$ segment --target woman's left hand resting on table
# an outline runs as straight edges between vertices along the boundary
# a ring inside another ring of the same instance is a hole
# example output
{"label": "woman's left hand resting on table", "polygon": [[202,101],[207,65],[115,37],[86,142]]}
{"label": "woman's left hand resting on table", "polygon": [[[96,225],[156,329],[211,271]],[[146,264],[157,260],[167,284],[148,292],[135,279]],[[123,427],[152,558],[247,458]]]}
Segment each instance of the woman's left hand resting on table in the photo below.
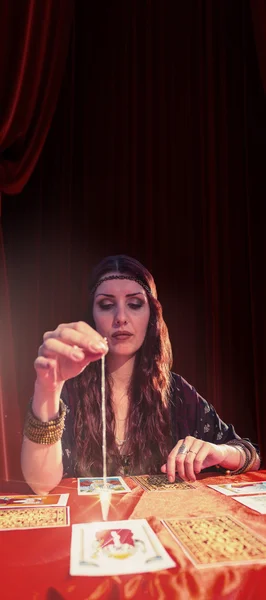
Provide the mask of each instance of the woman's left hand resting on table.
{"label": "woman's left hand resting on table", "polygon": [[161,471],[167,474],[169,482],[174,482],[176,475],[186,481],[195,481],[198,474],[204,469],[215,465],[219,465],[227,469],[234,470],[238,469],[244,461],[241,451],[234,447],[224,444],[219,445],[204,441],[188,435],[185,439],[181,439],[171,451],[165,464],[161,467]]}

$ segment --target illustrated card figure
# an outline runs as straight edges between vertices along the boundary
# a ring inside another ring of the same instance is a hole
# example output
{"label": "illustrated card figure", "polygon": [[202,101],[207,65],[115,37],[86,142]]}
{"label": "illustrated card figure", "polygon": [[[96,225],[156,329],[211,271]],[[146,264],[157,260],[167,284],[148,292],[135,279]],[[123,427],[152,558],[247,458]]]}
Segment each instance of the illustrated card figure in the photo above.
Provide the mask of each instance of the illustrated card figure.
{"label": "illustrated card figure", "polygon": [[28,506],[26,507],[47,506],[53,507],[58,506],[66,506],[70,494],[49,494],[45,496],[31,495],[10,495],[0,496],[0,508],[13,508]]}
{"label": "illustrated card figure", "polygon": [[[100,493],[104,488],[104,481],[103,477],[85,477],[81,478],[78,478],[78,495],[95,495]],[[107,477],[106,479],[107,489],[113,493],[120,493],[131,492],[131,490],[122,478],[123,477],[117,477]]]}
{"label": "illustrated card figure", "polygon": [[150,572],[173,567],[175,564],[148,523],[145,519],[136,520],[116,521],[108,522],[76,524],[72,526],[70,575],[90,575],[94,576],[130,574],[135,573]]}
{"label": "illustrated card figure", "polygon": [[256,481],[252,482],[246,481],[248,482],[238,482],[228,483],[216,485],[209,485],[207,486],[221,493],[229,496],[246,495],[262,494],[266,494],[266,481]]}

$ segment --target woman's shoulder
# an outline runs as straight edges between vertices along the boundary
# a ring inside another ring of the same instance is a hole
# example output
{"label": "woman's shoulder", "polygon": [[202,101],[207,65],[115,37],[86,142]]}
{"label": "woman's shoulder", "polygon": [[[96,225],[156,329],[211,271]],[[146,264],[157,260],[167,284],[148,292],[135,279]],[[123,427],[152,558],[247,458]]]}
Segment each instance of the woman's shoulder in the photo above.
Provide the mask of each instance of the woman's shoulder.
{"label": "woman's shoulder", "polygon": [[210,411],[213,407],[199,394],[195,387],[191,384],[182,376],[177,373],[171,372],[171,380],[172,398],[180,399],[185,406],[186,406],[188,411],[203,410],[206,412]]}
{"label": "woman's shoulder", "polygon": [[172,390],[180,393],[184,398],[184,399],[196,401],[198,396],[196,389],[183,377],[181,375],[174,372],[171,372],[171,386]]}

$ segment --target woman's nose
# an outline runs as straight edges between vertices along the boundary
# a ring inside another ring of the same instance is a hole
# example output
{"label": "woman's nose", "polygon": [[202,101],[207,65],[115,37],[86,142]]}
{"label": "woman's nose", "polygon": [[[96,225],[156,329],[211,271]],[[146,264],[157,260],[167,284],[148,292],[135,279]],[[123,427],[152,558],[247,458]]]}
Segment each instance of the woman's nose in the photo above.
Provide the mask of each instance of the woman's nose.
{"label": "woman's nose", "polygon": [[125,316],[119,315],[115,317],[115,322],[117,325],[126,324],[127,322],[127,320]]}
{"label": "woman's nose", "polygon": [[115,324],[117,325],[121,325],[127,323],[127,319],[125,311],[123,307],[120,307],[117,311],[115,317]]}

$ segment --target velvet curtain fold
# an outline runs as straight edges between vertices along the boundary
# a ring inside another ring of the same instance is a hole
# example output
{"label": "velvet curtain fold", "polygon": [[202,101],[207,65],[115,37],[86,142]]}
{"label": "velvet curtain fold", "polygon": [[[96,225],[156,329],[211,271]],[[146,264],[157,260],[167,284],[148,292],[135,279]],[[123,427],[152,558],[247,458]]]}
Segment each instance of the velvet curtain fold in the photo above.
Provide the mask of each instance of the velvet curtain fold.
{"label": "velvet curtain fold", "polygon": [[1,39],[0,68],[1,89],[0,96],[1,113],[0,118],[0,191],[12,194],[20,193],[29,178],[38,159],[47,135],[56,105],[67,54],[73,14],[73,0],[23,0],[19,2],[15,0],[2,0],[0,7]]}
{"label": "velvet curtain fold", "polygon": [[[0,202],[2,192],[9,194],[19,194],[27,182],[38,160],[48,132],[55,109],[66,62],[73,17],[73,0],[23,0],[19,2],[15,0],[3,0],[0,4],[0,168]],[[19,459],[21,440],[21,415],[19,407],[13,340],[14,341],[9,283],[2,229],[0,224],[1,345],[0,357],[0,477],[4,479],[20,477]]]}
{"label": "velvet curtain fold", "polygon": [[257,48],[258,61],[260,69],[260,72],[265,92],[266,92],[266,0],[250,0],[250,4],[253,22],[254,31],[255,35],[255,40]]}
{"label": "velvet curtain fold", "polygon": [[[263,460],[265,466],[266,448],[266,372],[265,368],[266,362],[266,321],[265,317],[266,295],[266,284],[264,275],[266,266],[265,207],[265,172],[266,150],[265,138],[266,116],[266,0],[250,0],[250,12],[252,21],[257,62],[254,75],[258,80],[259,76],[263,85],[256,95],[250,85],[249,100],[247,107],[247,118],[250,124],[246,139],[247,198],[248,239],[250,290],[250,306],[252,325],[252,360],[254,372],[254,385],[257,414],[257,423],[258,439],[262,453]],[[246,72],[246,78],[248,86],[248,76]],[[248,48],[246,48],[246,57],[248,52]]]}

